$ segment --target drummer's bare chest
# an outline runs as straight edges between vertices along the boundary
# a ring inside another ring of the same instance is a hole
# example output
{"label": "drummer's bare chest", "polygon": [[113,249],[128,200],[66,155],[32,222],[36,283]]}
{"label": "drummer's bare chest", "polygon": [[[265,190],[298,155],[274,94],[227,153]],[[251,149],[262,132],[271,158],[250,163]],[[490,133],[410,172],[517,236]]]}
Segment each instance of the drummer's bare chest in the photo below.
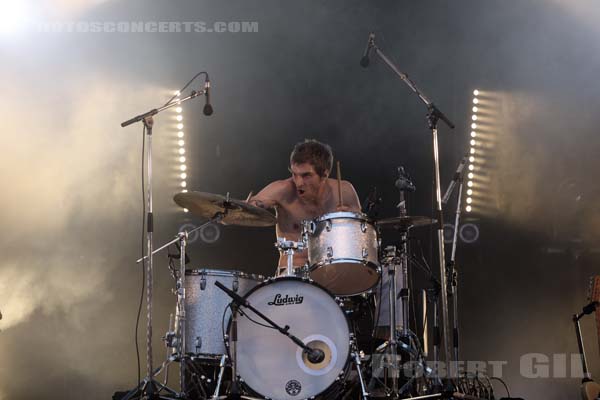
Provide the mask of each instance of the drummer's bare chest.
{"label": "drummer's bare chest", "polygon": [[288,204],[281,205],[277,210],[278,230],[281,233],[291,234],[289,233],[299,234],[301,231],[302,221],[316,218],[324,214],[335,211],[336,207],[335,201],[332,200],[320,205],[304,204],[298,201],[295,201]]}

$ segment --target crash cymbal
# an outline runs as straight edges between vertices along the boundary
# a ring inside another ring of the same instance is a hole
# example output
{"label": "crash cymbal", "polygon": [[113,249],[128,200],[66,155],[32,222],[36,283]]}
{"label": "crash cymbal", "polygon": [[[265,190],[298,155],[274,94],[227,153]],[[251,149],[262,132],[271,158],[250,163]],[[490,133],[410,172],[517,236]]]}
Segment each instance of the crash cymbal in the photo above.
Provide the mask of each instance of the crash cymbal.
{"label": "crash cymbal", "polygon": [[377,226],[396,229],[403,230],[407,230],[412,227],[419,227],[431,225],[437,223],[437,220],[429,217],[419,216],[405,216],[401,217],[399,216],[397,217],[393,217],[381,219],[375,222]]}
{"label": "crash cymbal", "polygon": [[224,215],[221,221],[222,224],[227,225],[262,227],[272,226],[276,224],[276,219],[274,215],[266,210],[247,203],[241,200],[229,199],[221,195],[203,192],[188,192],[184,193],[179,193],[174,196],[175,203],[182,207],[187,209],[193,214],[199,217],[209,219],[214,217],[218,212]]}

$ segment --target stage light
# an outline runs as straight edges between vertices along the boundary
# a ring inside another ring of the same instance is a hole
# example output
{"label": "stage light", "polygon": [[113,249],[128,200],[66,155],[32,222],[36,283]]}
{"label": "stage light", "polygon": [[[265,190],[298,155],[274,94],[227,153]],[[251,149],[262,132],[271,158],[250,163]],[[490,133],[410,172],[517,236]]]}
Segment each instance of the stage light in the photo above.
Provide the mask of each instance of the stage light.
{"label": "stage light", "polygon": [[187,185],[188,184],[184,181],[182,181],[180,185],[181,185],[181,187],[185,188]]}
{"label": "stage light", "polygon": [[469,187],[473,187],[473,182],[472,181],[468,181],[467,186]]}
{"label": "stage light", "polygon": [[179,146],[182,147],[186,144],[185,143],[184,140],[179,140],[178,143]]}
{"label": "stage light", "polygon": [[474,175],[471,171],[468,175],[469,180],[470,179],[473,179]]}
{"label": "stage light", "polygon": [[176,113],[181,113],[182,111],[182,107],[176,107],[175,109]]}
{"label": "stage light", "polygon": [[179,148],[178,153],[181,155],[185,154],[185,149],[183,148]]}
{"label": "stage light", "polygon": [[474,97],[475,96],[478,96],[479,94],[479,90],[477,89],[476,88],[473,92]]}
{"label": "stage light", "polygon": [[472,202],[472,198],[470,197],[469,196],[466,200],[467,204],[471,204]]}
{"label": "stage light", "polygon": [[184,180],[187,178],[187,174],[185,173],[181,173],[180,176],[181,179]]}
{"label": "stage light", "polygon": [[181,123],[179,123],[178,125],[177,123],[177,128],[178,130],[182,130],[184,127],[185,126]]}
{"label": "stage light", "polygon": [[472,115],[472,119],[473,121],[477,121],[478,117],[476,115]]}
{"label": "stage light", "polygon": [[177,134],[178,139],[179,138],[183,138],[184,137],[184,133],[183,131],[179,131]]}
{"label": "stage light", "polygon": [[470,154],[475,154],[475,149],[473,148],[470,149]]}
{"label": "stage light", "polygon": [[[186,213],[190,211],[186,208],[185,208],[182,210]],[[187,190],[182,191],[185,192],[187,192]]]}
{"label": "stage light", "polygon": [[469,170],[472,171],[474,170],[474,165],[472,164],[469,165]]}
{"label": "stage light", "polygon": [[22,30],[28,22],[28,16],[31,12],[27,3],[22,0],[18,1],[6,1],[2,2],[2,11],[0,14],[0,33],[5,34],[15,33]]}
{"label": "stage light", "polygon": [[176,118],[177,121],[181,122],[183,119],[184,118],[180,115],[177,115]]}
{"label": "stage light", "polygon": [[189,192],[188,191],[187,189],[184,189],[180,192],[185,193]]}
{"label": "stage light", "polygon": [[473,130],[477,129],[477,124],[476,123],[472,123],[471,126],[471,127]]}
{"label": "stage light", "polygon": [[186,159],[185,156],[181,156],[180,158],[179,156],[179,162],[181,163],[185,163]]}
{"label": "stage light", "polygon": [[470,142],[471,147],[472,146],[475,146],[476,144],[476,142],[473,138]]}
{"label": "stage light", "polygon": [[469,212],[471,212],[472,211],[472,207],[469,205],[466,206],[466,211]]}
{"label": "stage light", "polygon": [[478,111],[478,107],[474,106],[472,109],[473,113],[477,113]]}
{"label": "stage light", "polygon": [[181,165],[180,168],[181,171],[186,171],[187,168],[186,165]]}
{"label": "stage light", "polygon": [[474,104],[478,104],[479,102],[480,101],[476,98],[474,98],[473,101]]}
{"label": "stage light", "polygon": [[467,191],[467,195],[470,196],[473,194],[473,190],[472,189],[468,189]]}
{"label": "stage light", "polygon": [[470,156],[469,158],[469,162],[473,163],[475,161],[475,157],[474,156]]}
{"label": "stage light", "polygon": [[180,94],[181,94],[179,90],[176,90],[174,93],[175,96],[180,96]]}
{"label": "stage light", "polygon": [[470,135],[471,135],[472,138],[475,138],[476,136],[476,132],[475,131],[471,131]]}

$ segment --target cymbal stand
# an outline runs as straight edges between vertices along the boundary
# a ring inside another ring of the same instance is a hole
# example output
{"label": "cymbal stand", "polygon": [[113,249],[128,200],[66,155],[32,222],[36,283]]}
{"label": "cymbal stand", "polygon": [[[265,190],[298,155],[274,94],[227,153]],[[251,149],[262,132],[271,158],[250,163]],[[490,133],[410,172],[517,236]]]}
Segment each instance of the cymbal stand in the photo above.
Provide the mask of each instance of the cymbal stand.
{"label": "cymbal stand", "polygon": [[[147,206],[146,223],[147,227],[146,234],[146,249],[148,257],[146,265],[146,282],[147,288],[146,293],[147,315],[146,345],[147,349],[147,367],[146,376],[138,386],[127,394],[123,400],[129,400],[140,391],[145,398],[152,399],[161,398],[158,393],[157,386],[161,389],[168,389],[153,379],[155,373],[153,367],[152,334],[152,319],[153,309],[152,305],[153,285],[153,234],[154,230],[153,215],[152,156],[152,130],[154,121],[153,116],[171,107],[178,106],[184,102],[206,93],[206,89],[197,92],[193,90],[187,98],[168,102],[161,107],[157,108],[136,116],[120,124],[122,128],[137,122],[143,122],[144,128],[147,138],[147,151],[145,155],[147,162],[147,191],[146,196]],[[174,391],[169,389],[170,393]]]}
{"label": "cymbal stand", "polygon": [[446,270],[447,276],[447,280],[449,283],[447,295],[452,298],[453,306],[453,355],[454,363],[450,363],[450,368],[454,368],[449,371],[451,377],[458,377],[458,364],[460,360],[459,355],[459,330],[458,307],[458,276],[455,263],[458,233],[460,222],[462,203],[462,196],[464,181],[464,168],[468,160],[468,155],[465,155],[462,159],[453,178],[444,195],[442,202],[446,204],[454,188],[458,182],[458,192],[456,204],[454,227],[450,260],[448,261]]}
{"label": "cymbal stand", "polygon": [[396,321],[396,306],[397,292],[396,269],[401,263],[397,256],[396,246],[388,246],[384,251],[386,252],[383,261],[389,276],[389,292],[388,294],[390,313],[389,339],[385,347],[389,357],[388,368],[392,369],[391,374],[392,386],[391,390],[392,397],[398,397],[399,363],[397,359],[398,355],[397,349],[398,343],[398,339]]}
{"label": "cymbal stand", "polygon": [[368,50],[374,50],[378,57],[382,59],[388,66],[419,98],[427,107],[427,116],[428,126],[431,131],[433,146],[433,157],[435,173],[435,189],[438,226],[438,258],[441,288],[442,318],[443,323],[441,336],[443,344],[446,364],[451,359],[448,330],[449,325],[448,316],[448,300],[446,295],[447,289],[445,265],[444,240],[443,229],[443,219],[440,180],[439,151],[438,138],[438,123],[441,118],[452,130],[455,126],[434,103],[428,99],[410,79],[407,75],[399,70],[395,65],[378,47],[375,43],[375,36],[372,32],[369,36]]}
{"label": "cymbal stand", "polygon": [[301,251],[306,248],[306,244],[303,242],[288,241],[286,238],[278,238],[275,246],[279,251],[287,255],[287,263],[286,276],[294,276],[294,267],[293,262],[295,251]]}
{"label": "cymbal stand", "polygon": [[[408,271],[408,229],[401,230],[401,255],[400,259],[402,268],[401,273],[401,283],[402,289],[398,295],[394,284],[394,296],[399,296],[401,299],[403,313],[402,317],[403,321],[401,336],[404,338],[409,338],[409,301],[410,293]],[[416,189],[409,176],[401,165],[398,169],[399,178],[395,184],[399,191],[400,200],[397,206],[400,217],[407,217],[407,212],[405,192],[414,192]]]}

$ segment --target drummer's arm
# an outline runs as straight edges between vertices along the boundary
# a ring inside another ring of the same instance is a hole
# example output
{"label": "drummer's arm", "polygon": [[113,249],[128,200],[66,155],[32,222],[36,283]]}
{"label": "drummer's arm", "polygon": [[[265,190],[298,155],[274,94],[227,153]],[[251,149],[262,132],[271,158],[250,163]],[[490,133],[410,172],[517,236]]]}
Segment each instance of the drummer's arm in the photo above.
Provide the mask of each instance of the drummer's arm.
{"label": "drummer's arm", "polygon": [[347,181],[342,181],[342,197],[343,203],[341,206],[337,206],[336,209],[338,211],[348,211],[353,212],[360,213],[362,208],[357,193],[355,189],[351,183]]}
{"label": "drummer's arm", "polygon": [[255,195],[248,200],[248,203],[264,209],[273,209],[277,207],[280,203],[281,198],[282,194],[282,181],[275,181],[268,185]]}

